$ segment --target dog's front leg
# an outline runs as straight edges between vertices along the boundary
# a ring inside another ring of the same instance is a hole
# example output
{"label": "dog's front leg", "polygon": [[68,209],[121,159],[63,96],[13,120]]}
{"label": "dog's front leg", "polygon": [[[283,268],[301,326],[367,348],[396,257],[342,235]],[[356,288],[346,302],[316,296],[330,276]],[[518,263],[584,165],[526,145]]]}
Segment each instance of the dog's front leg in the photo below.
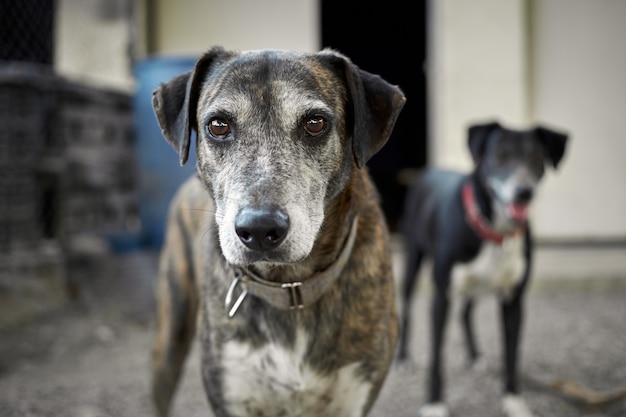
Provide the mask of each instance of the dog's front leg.
{"label": "dog's front leg", "polygon": [[157,333],[153,348],[153,373],[152,392],[156,415],[160,417],[167,416],[170,405],[187,354],[195,333],[198,302],[195,284],[193,279],[194,273],[192,250],[188,233],[182,220],[181,215],[171,217],[168,224],[166,238],[160,260],[157,293],[157,308],[158,312]]}
{"label": "dog's front leg", "polygon": [[502,318],[504,351],[503,360],[505,379],[504,389],[507,394],[517,394],[518,389],[517,382],[517,361],[519,337],[522,319],[521,300],[519,295],[512,300],[503,300],[501,303],[501,312]]}
{"label": "dog's front leg", "polygon": [[402,288],[401,292],[403,304],[402,304],[400,336],[398,344],[398,352],[397,357],[399,361],[410,360],[409,349],[411,325],[412,305],[415,289],[419,280],[419,271],[423,257],[423,253],[417,246],[413,239],[407,237],[407,261],[406,261],[404,278],[402,282]]}
{"label": "dog's front leg", "polygon": [[462,327],[464,331],[468,361],[468,366],[474,366],[479,358],[479,354],[475,339],[473,325],[473,311],[475,302],[473,298],[469,297],[464,300],[462,312]]}
{"label": "dog's front leg", "polygon": [[450,283],[450,277],[452,265],[450,263],[439,261],[435,259],[433,270],[434,278],[434,295],[431,313],[432,321],[431,336],[431,361],[429,373],[430,381],[429,390],[429,403],[423,407],[420,413],[421,417],[449,417],[449,412],[447,407],[443,402],[443,398],[444,382],[442,376],[443,357],[444,353],[445,331],[447,320],[450,301],[448,292]]}
{"label": "dog's front leg", "polygon": [[509,417],[533,417],[531,413],[522,397],[518,393],[518,379],[517,370],[519,345],[523,314],[522,307],[522,299],[521,292],[518,292],[511,300],[502,300],[501,305],[504,351],[503,360],[505,378],[504,385],[505,393],[502,404],[505,414]]}
{"label": "dog's front leg", "polygon": [[506,297],[501,300],[501,310],[503,341],[504,388],[505,394],[502,401],[503,410],[508,417],[533,417],[523,398],[519,395],[518,378],[518,357],[520,338],[523,322],[523,299],[530,276],[533,259],[533,241],[531,237],[530,227],[527,227],[524,239],[524,253],[525,265],[522,278],[518,286],[514,290],[510,297]]}

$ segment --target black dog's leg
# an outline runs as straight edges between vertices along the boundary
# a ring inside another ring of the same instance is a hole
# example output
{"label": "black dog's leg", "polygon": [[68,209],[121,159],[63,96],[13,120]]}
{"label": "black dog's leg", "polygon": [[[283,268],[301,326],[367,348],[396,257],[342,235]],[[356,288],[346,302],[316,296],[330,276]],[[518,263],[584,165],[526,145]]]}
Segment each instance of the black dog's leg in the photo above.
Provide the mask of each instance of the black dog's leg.
{"label": "black dog's leg", "polygon": [[521,295],[517,294],[513,299],[501,301],[502,324],[503,344],[504,352],[503,356],[504,388],[506,393],[515,394],[518,392],[517,378],[517,369],[518,351],[522,321],[522,308]]}
{"label": "black dog's leg", "polygon": [[448,292],[451,268],[447,263],[445,264],[435,262],[434,269],[434,276],[435,290],[432,308],[432,334],[430,380],[430,384],[429,403],[435,403],[440,402],[443,397],[443,386],[442,371],[445,335],[445,331],[449,307],[449,297]]}
{"label": "black dog's leg", "polygon": [[504,389],[506,393],[514,394],[518,393],[518,381],[517,374],[518,354],[523,317],[523,296],[530,278],[530,272],[532,268],[533,256],[533,242],[531,235],[530,227],[527,227],[524,238],[525,242],[524,256],[525,260],[525,268],[522,279],[519,285],[512,294],[510,298],[501,300],[501,314],[503,345],[503,357]]}
{"label": "black dog's leg", "polygon": [[415,288],[419,280],[419,270],[423,256],[423,252],[416,247],[416,245],[411,243],[407,239],[406,264],[404,279],[402,282],[402,309],[400,326],[400,336],[398,344],[398,359],[402,361],[409,359],[408,346],[410,340],[410,336],[412,301]]}
{"label": "black dog's leg", "polygon": [[462,325],[464,332],[465,339],[469,366],[475,363],[479,356],[479,353],[476,344],[474,335],[472,318],[474,307],[474,298],[465,298],[462,313]]}

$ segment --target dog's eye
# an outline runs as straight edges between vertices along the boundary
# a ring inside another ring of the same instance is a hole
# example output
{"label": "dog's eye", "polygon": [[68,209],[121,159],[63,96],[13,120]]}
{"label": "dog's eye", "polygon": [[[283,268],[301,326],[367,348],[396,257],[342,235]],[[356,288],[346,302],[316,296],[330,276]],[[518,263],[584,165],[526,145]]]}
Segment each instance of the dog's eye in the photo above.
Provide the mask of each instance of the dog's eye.
{"label": "dog's eye", "polygon": [[209,121],[207,128],[208,132],[212,137],[220,139],[226,137],[230,132],[230,126],[224,119],[218,118],[214,118]]}
{"label": "dog's eye", "polygon": [[504,151],[498,151],[495,156],[495,160],[498,165],[504,165],[509,162],[510,158],[510,154],[508,152]]}
{"label": "dog's eye", "polygon": [[307,134],[311,136],[315,137],[321,134],[326,129],[327,123],[326,119],[320,116],[314,116],[307,119],[305,123],[304,128]]}
{"label": "dog's eye", "polygon": [[530,155],[530,161],[533,165],[538,166],[542,166],[544,163],[544,157],[542,153],[538,152],[535,152]]}

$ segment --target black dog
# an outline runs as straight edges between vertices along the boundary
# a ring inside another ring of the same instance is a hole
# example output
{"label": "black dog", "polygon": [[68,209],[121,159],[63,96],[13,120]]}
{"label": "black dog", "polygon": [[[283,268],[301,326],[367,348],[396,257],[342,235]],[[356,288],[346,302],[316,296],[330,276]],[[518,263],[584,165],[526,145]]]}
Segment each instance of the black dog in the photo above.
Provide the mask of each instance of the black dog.
{"label": "black dog", "polygon": [[422,408],[422,416],[446,416],[450,414],[443,400],[442,360],[446,320],[449,309],[449,289],[456,288],[464,296],[463,321],[469,359],[472,363],[479,357],[470,321],[475,297],[485,290],[495,291],[500,297],[502,318],[504,326],[504,355],[505,373],[503,407],[508,416],[530,416],[527,406],[518,394],[517,367],[519,338],[522,321],[522,299],[528,283],[533,250],[533,242],[527,216],[535,188],[542,179],[546,160],[556,169],[564,153],[568,136],[542,127],[521,131],[507,129],[495,123],[469,127],[469,146],[475,165],[473,172],[467,174],[437,169],[428,169],[418,175],[407,193],[402,226],[406,242],[406,265],[402,291],[404,299],[398,356],[400,360],[407,359],[407,344],[409,339],[411,300],[423,255],[431,256],[433,261],[434,297],[432,309],[431,361],[429,372],[429,404]]}

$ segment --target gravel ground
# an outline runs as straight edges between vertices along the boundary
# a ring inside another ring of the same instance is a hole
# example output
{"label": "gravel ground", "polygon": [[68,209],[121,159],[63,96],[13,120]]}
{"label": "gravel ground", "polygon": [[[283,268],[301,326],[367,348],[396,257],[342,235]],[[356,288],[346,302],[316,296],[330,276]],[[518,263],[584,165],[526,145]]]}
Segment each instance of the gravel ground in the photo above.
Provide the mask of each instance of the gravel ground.
{"label": "gravel ground", "polygon": [[[156,265],[155,253],[135,252],[129,255],[105,258],[88,266],[79,300],[19,328],[0,331],[0,417],[114,417],[151,415],[149,392],[151,342],[155,329],[153,315],[153,278]],[[526,320],[522,350],[522,386],[530,407],[539,417],[626,417],[626,284],[607,286],[558,286],[532,287],[526,302]],[[499,417],[500,379],[499,375],[500,347],[499,325],[496,300],[485,299],[476,307],[477,338],[484,355],[483,365],[476,369],[466,369],[458,320],[451,320],[448,335],[446,370],[448,402],[454,415],[468,417]],[[416,295],[412,363],[394,366],[370,417],[415,416],[424,399],[427,360],[426,347],[428,288]],[[194,346],[175,400],[172,417],[211,416],[203,391],[198,368],[199,354]],[[561,387],[580,386],[585,395],[597,394],[598,405],[592,406],[580,400],[580,395],[566,395]]]}

